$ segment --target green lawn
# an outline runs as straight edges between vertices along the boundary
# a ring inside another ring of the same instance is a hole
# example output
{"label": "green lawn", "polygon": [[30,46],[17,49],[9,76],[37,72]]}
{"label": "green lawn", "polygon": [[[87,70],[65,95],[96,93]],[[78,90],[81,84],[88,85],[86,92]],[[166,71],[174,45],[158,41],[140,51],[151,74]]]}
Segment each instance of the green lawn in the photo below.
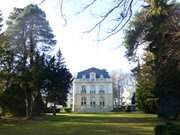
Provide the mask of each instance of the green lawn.
{"label": "green lawn", "polygon": [[0,120],[0,135],[154,135],[154,126],[158,123],[160,122],[156,117],[155,115],[136,113],[88,113],[84,114],[78,113],[70,113],[68,114],[57,114],[59,115],[54,117],[49,115],[41,117],[35,119],[30,121],[20,120]]}

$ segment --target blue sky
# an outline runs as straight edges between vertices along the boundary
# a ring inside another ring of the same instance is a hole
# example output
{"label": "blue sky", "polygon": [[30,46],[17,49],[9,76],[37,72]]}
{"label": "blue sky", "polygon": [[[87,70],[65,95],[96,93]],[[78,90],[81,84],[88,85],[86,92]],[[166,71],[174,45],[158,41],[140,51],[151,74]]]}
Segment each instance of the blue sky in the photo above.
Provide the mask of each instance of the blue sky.
{"label": "blue sky", "polygon": [[[87,30],[96,23],[99,18],[99,15],[111,4],[110,0],[100,0],[97,4],[81,14],[77,15],[76,13],[83,7],[83,1],[84,3],[89,0],[63,0],[65,1],[64,5],[63,10],[66,16],[68,22],[66,26],[64,26],[64,22],[60,15],[60,11],[59,7],[58,0],[47,0],[42,4],[40,6],[41,9],[46,12],[47,18],[56,36],[57,44],[56,49],[60,47],[61,50],[66,62],[66,64],[73,74],[78,72],[87,68],[94,67],[105,69],[109,71],[116,70],[121,70],[125,72],[129,72],[131,67],[129,63],[125,57],[124,58],[125,53],[125,49],[122,45],[123,38],[123,34],[122,32],[115,36],[105,41],[97,42],[98,37],[103,35],[103,32],[108,29],[102,29],[99,36],[97,31],[87,34],[83,34],[82,32]],[[5,20],[14,7],[23,7],[29,4],[37,4],[42,0],[11,0],[3,1],[5,0],[0,0],[1,6],[0,4],[0,8],[3,14]],[[108,27],[108,24],[104,25]]]}

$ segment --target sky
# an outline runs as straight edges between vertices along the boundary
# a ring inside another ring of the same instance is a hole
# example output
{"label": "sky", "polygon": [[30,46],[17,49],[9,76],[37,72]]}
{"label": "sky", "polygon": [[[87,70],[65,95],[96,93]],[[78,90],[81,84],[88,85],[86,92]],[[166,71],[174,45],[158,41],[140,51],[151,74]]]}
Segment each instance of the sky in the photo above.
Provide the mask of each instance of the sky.
{"label": "sky", "polygon": [[[123,40],[123,32],[122,32],[115,36],[107,40],[98,42],[97,40],[102,34],[96,31],[86,34],[82,33],[90,28],[96,23],[98,18],[100,14],[101,9],[106,9],[108,4],[108,0],[103,1],[104,4],[98,5],[92,9],[91,8],[87,11],[80,14],[76,13],[81,10],[84,4],[78,0],[65,0],[63,11],[65,15],[67,20],[67,24],[65,25],[63,20],[60,14],[60,10],[58,0],[47,0],[39,6],[46,13],[47,17],[50,24],[56,37],[57,42],[56,49],[60,48],[64,58],[67,66],[73,74],[75,74],[80,71],[88,68],[95,67],[102,69],[107,69],[107,71],[120,70],[124,72],[129,72],[132,67],[124,56],[126,51],[122,44]],[[14,7],[22,8],[29,4],[37,4],[41,2],[41,0],[0,0],[0,10],[2,10],[4,20],[7,19],[8,15],[12,11]],[[83,0],[84,2],[88,0]]]}

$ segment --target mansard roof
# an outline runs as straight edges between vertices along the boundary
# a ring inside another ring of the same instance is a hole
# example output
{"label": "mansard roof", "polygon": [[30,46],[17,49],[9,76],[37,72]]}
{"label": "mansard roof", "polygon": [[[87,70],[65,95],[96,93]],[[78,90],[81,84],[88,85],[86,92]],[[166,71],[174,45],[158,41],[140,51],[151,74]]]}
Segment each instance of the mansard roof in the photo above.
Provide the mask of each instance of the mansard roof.
{"label": "mansard roof", "polygon": [[92,72],[96,73],[96,78],[100,78],[101,75],[103,75],[103,78],[110,78],[109,74],[108,73],[105,69],[101,69],[103,70],[94,67],[90,68],[86,70],[79,72],[78,73],[77,78],[79,79],[83,77],[84,74],[86,77],[86,78],[90,78],[90,73]]}

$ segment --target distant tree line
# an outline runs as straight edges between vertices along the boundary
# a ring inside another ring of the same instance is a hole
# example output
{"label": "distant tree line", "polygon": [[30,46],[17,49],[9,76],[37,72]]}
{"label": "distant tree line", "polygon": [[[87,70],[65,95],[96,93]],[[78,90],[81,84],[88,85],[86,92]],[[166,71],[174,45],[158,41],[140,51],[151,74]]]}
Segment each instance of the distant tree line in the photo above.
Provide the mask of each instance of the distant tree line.
{"label": "distant tree line", "polygon": [[113,84],[113,93],[114,105],[114,109],[120,109],[119,112],[122,108],[122,106],[125,106],[130,104],[126,102],[127,99],[124,99],[128,97],[125,97],[125,93],[129,93],[129,101],[133,96],[134,91],[135,93],[135,79],[133,75],[134,74],[128,73],[124,73],[121,71],[113,71],[111,74],[111,76]]}
{"label": "distant tree line", "polygon": [[[51,56],[50,54],[53,48],[56,44],[52,30],[50,27],[45,14],[37,5],[29,5],[24,8],[14,8],[9,17],[7,21],[7,29],[3,32],[1,32],[0,39],[0,107],[3,113],[9,112],[15,115],[24,116],[29,119],[34,115],[38,115],[43,112],[46,106],[49,102],[53,103],[54,107],[54,114],[56,113],[56,104],[65,105],[66,103],[68,91],[71,87],[72,83],[72,76],[70,72],[67,68],[64,60],[61,53],[60,48],[55,56]],[[2,14],[0,14],[0,20],[2,23]],[[2,24],[0,26],[2,29]]]}

